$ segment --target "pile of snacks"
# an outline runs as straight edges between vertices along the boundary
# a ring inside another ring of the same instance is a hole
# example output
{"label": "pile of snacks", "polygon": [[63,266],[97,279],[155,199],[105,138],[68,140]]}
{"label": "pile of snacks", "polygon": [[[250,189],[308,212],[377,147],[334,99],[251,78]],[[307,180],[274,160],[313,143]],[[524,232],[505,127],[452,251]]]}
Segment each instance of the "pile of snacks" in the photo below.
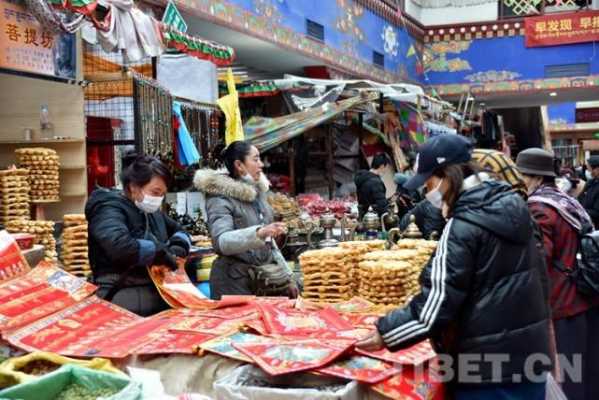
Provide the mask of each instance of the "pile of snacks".
{"label": "pile of snacks", "polygon": [[54,221],[32,221],[21,219],[15,219],[10,221],[6,225],[6,229],[11,233],[29,233],[35,236],[35,240],[34,243],[43,245],[45,249],[44,255],[44,259],[50,261],[55,261],[57,256],[56,247],[56,241],[54,238]]}
{"label": "pile of snacks", "polygon": [[59,166],[60,168],[59,158],[55,150],[44,148],[22,148],[15,151],[17,161],[20,166],[29,170],[30,185],[31,189],[30,194],[32,202],[59,201],[59,190],[60,186],[59,181]]}
{"label": "pile of snacks", "polygon": [[18,169],[14,168],[0,171],[0,203],[1,207],[0,218],[0,223],[6,225],[10,220],[17,219],[30,219],[30,199],[29,194],[30,188],[28,178],[29,171],[25,169]]}
{"label": "pile of snacks", "polygon": [[91,273],[88,255],[88,224],[84,214],[72,214],[64,216],[64,227],[62,239],[63,244],[61,258],[65,270],[77,276],[88,277]]}
{"label": "pile of snacks", "polygon": [[277,219],[287,223],[299,217],[300,211],[298,204],[295,200],[285,195],[280,193],[276,193],[268,197],[268,201],[274,211],[275,217]]}
{"label": "pile of snacks", "polygon": [[370,252],[364,255],[359,265],[359,295],[376,304],[401,306],[408,302],[420,289],[418,280],[421,272],[435,250],[436,242],[416,239],[404,239],[399,242],[395,250]]}
{"label": "pile of snacks", "polygon": [[359,281],[360,277],[358,271],[360,262],[365,254],[373,251],[384,250],[386,242],[382,240],[373,240],[371,241],[352,241],[342,242],[339,244],[339,248],[346,249],[351,252],[349,265],[348,265],[350,280],[350,284],[352,288],[352,292],[354,295],[358,295],[359,287]]}
{"label": "pile of snacks", "polygon": [[351,299],[353,295],[352,290],[350,272],[350,268],[353,251],[340,248],[329,248],[327,249],[305,251],[299,258],[304,280],[304,290],[301,297],[318,302],[322,302],[335,303]]}

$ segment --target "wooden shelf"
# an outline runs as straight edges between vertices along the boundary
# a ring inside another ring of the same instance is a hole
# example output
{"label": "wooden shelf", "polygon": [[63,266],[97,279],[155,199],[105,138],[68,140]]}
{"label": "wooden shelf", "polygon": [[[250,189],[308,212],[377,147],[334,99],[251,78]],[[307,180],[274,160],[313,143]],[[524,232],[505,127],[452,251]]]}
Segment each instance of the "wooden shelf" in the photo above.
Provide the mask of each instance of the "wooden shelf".
{"label": "wooden shelf", "polygon": [[31,204],[36,205],[51,204],[55,203],[59,203],[61,201],[59,200],[37,200],[35,201],[31,201]]}
{"label": "wooden shelf", "polygon": [[85,165],[60,165],[59,169],[62,170],[82,170],[87,169],[87,166]]}
{"label": "wooden shelf", "polygon": [[81,143],[81,144],[85,143],[85,140],[80,138],[72,138],[68,139],[50,139],[28,140],[17,140],[19,139],[11,140],[0,140],[0,145],[41,145],[45,144],[47,145],[56,144],[74,144]]}
{"label": "wooden shelf", "polygon": [[82,197],[87,196],[87,192],[85,191],[69,191],[65,192],[61,192],[60,195],[62,197]]}

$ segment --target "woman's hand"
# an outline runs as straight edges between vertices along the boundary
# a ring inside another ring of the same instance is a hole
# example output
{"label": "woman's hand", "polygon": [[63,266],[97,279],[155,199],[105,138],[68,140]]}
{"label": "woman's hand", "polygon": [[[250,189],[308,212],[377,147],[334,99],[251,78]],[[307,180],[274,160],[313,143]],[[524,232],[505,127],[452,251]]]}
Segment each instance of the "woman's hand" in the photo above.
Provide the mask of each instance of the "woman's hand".
{"label": "woman's hand", "polygon": [[371,335],[361,340],[356,343],[356,347],[368,351],[376,351],[381,349],[385,346],[382,338],[377,329]]}
{"label": "woman's hand", "polygon": [[286,223],[277,222],[269,225],[264,226],[257,231],[257,235],[259,239],[264,240],[268,238],[275,238],[284,234],[287,232]]}
{"label": "woman's hand", "polygon": [[298,298],[299,294],[299,290],[295,282],[291,282],[289,285],[289,298],[294,299]]}

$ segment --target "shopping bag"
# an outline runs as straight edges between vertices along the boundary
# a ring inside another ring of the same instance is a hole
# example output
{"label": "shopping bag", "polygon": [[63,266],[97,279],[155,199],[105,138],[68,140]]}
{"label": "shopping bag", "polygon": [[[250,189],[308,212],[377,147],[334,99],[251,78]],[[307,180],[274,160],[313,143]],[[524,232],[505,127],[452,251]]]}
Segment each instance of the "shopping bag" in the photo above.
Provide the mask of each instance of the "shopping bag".
{"label": "shopping bag", "polygon": [[57,369],[64,365],[71,364],[75,364],[89,368],[122,375],[124,376],[124,373],[114,367],[109,359],[95,358],[88,360],[80,360],[61,356],[57,354],[45,352],[34,352],[23,356],[11,358],[0,364],[0,387],[5,387],[27,382],[40,378],[38,376],[27,373],[27,367],[40,362],[49,366],[55,365]]}
{"label": "shopping bag", "polygon": [[130,380],[128,377],[68,364],[38,379],[23,383],[4,390],[0,391],[0,399],[22,399],[53,400],[72,383],[77,384],[89,390],[94,390],[107,388],[119,391],[108,397],[103,397],[104,400],[141,400],[142,392],[141,384]]}

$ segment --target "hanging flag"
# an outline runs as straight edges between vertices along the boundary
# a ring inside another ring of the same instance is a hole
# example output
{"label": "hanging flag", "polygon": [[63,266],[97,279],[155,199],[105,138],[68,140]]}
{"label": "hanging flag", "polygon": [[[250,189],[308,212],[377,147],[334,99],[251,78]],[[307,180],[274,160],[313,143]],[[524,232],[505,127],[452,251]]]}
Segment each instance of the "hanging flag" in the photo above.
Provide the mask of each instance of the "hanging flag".
{"label": "hanging flag", "polygon": [[227,73],[227,85],[229,94],[218,99],[217,103],[225,115],[226,123],[225,141],[227,145],[235,141],[244,140],[244,135],[239,106],[239,99],[235,84],[234,77],[231,68],[228,68]]}
{"label": "hanging flag", "polygon": [[409,57],[414,56],[416,53],[415,49],[413,45],[411,45],[408,51],[406,56]]}

